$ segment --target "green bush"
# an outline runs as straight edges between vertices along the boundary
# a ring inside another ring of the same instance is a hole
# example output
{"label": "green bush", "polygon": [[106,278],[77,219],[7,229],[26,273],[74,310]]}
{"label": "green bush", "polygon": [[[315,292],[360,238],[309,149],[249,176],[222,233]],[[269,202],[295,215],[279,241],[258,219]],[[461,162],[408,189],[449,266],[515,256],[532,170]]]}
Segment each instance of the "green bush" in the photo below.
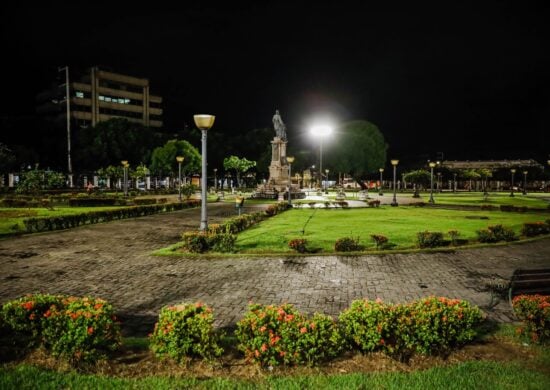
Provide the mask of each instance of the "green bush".
{"label": "green bush", "polygon": [[376,249],[378,249],[384,246],[388,242],[388,238],[386,236],[382,235],[372,234],[371,237],[375,243],[376,245]]}
{"label": "green bush", "polygon": [[258,363],[263,366],[273,366],[281,364],[293,365],[298,364],[313,365],[330,357],[337,356],[342,347],[342,338],[333,319],[325,315],[317,314],[309,319],[302,315],[291,304],[284,304],[280,306],[251,304],[244,318],[237,323],[236,335],[239,342],[238,348],[244,353],[247,360]]}
{"label": "green bush", "polygon": [[215,234],[209,234],[209,238],[210,242],[209,245],[212,250],[216,252],[226,253],[233,252],[235,248],[235,244],[237,237],[236,235],[228,233],[219,233]]}
{"label": "green bush", "polygon": [[204,253],[210,249],[210,244],[209,240],[208,233],[202,232],[184,232],[182,235],[183,249],[189,252],[194,253]]}
{"label": "green bush", "polygon": [[478,236],[478,241],[484,243],[492,243],[502,241],[512,241],[517,239],[517,238],[514,232],[511,228],[505,227],[499,224],[499,225],[490,226],[486,229],[481,229],[476,232]]}
{"label": "green bush", "polygon": [[454,247],[457,243],[459,235],[460,237],[460,232],[457,230],[449,230],[448,233],[451,239],[451,243]]}
{"label": "green bush", "polygon": [[179,362],[183,361],[185,358],[196,356],[206,359],[211,359],[219,356],[223,353],[223,349],[219,345],[219,341],[220,335],[214,332],[213,324],[214,318],[211,308],[200,303],[194,304],[183,304],[172,306],[162,308],[158,320],[150,337],[150,348],[157,356],[162,358],[169,357]]}
{"label": "green bush", "polygon": [[359,238],[348,237],[344,237],[337,240],[334,247],[336,252],[347,252],[360,251],[364,249],[364,246],[359,244]]}
{"label": "green bush", "polygon": [[156,199],[152,198],[137,198],[133,201],[135,205],[148,205],[155,204],[157,203]]}
{"label": "green bush", "polygon": [[299,253],[305,253],[307,250],[307,240],[305,239],[297,238],[289,241],[288,246]]}
{"label": "green bush", "polygon": [[14,333],[19,340],[24,340],[23,344],[29,347],[43,346],[55,356],[63,357],[73,363],[83,361],[92,362],[105,357],[106,352],[116,351],[120,344],[120,331],[114,315],[114,311],[111,305],[101,299],[68,297],[36,294],[24,297],[4,304],[2,308],[2,317],[4,322]]}
{"label": "green bush", "polygon": [[524,333],[535,343],[548,343],[550,340],[550,296],[546,295],[520,295],[513,298],[512,303],[516,315],[524,324],[526,328],[520,328],[519,332]]}
{"label": "green bush", "polygon": [[422,232],[417,232],[417,241],[420,248],[431,248],[443,246],[446,243],[443,239],[443,233],[439,232],[433,232],[426,231]]}
{"label": "green bush", "polygon": [[538,235],[549,234],[550,234],[550,224],[543,222],[525,222],[523,225],[522,229],[521,234],[528,237],[533,237]]}
{"label": "green bush", "polygon": [[111,206],[115,206],[117,200],[116,198],[100,197],[89,197],[84,195],[84,196],[69,199],[69,207],[92,207]]}

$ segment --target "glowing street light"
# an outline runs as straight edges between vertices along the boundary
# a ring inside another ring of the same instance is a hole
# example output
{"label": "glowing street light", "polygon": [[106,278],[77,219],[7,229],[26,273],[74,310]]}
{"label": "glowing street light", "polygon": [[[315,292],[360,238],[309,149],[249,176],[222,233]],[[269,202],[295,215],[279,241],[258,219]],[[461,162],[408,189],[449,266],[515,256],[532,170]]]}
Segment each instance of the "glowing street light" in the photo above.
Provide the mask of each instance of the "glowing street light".
{"label": "glowing street light", "polygon": [[194,121],[197,128],[201,130],[202,134],[201,142],[202,146],[201,160],[202,160],[201,197],[201,214],[200,231],[206,231],[208,227],[207,220],[207,193],[206,189],[207,173],[207,131],[214,125],[215,116],[206,114],[194,115]]}
{"label": "glowing street light", "polygon": [[179,194],[179,200],[181,203],[182,199],[182,185],[181,180],[182,182],[181,171],[181,167],[184,160],[184,157],[182,156],[176,156],[176,160],[178,163],[178,176]]}
{"label": "glowing street light", "polygon": [[528,172],[526,169],[524,172],[523,170],[524,178],[523,190],[522,194],[525,195],[527,194],[526,189],[526,181]]}
{"label": "glowing street light", "polygon": [[429,166],[431,170],[430,179],[431,177],[430,192],[430,196],[429,203],[430,203],[434,204],[435,202],[433,196],[433,170],[437,163],[431,162],[430,161]]}
{"label": "glowing street light", "polygon": [[291,156],[287,156],[287,158],[286,159],[289,166],[288,175],[289,179],[288,192],[288,205],[290,206],[292,205],[291,196],[292,183],[291,176],[291,164],[294,162],[295,158]]}
{"label": "glowing street light", "polygon": [[510,197],[514,197],[514,177],[516,170],[517,169],[510,169],[511,175],[511,190]]}
{"label": "glowing street light", "polygon": [[395,207],[399,206],[398,205],[396,198],[396,168],[400,160],[394,159],[391,160],[391,164],[393,167],[393,199],[391,205],[391,206]]}
{"label": "glowing street light", "polygon": [[320,156],[319,161],[320,159],[319,170],[319,177],[320,181],[319,181],[321,188],[322,186],[322,153],[323,139],[327,137],[332,133],[332,129],[330,126],[324,125],[319,125],[311,127],[310,132],[314,136],[319,138],[320,142]]}

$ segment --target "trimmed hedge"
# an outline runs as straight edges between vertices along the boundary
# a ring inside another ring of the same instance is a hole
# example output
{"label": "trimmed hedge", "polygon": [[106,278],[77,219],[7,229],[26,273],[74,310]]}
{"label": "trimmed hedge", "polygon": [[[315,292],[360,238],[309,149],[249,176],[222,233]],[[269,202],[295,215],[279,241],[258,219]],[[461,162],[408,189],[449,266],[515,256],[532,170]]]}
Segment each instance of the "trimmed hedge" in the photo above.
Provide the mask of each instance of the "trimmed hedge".
{"label": "trimmed hedge", "polygon": [[78,197],[74,198],[70,198],[67,204],[71,207],[92,207],[111,206],[120,205],[120,200],[116,198],[110,197]]}
{"label": "trimmed hedge", "polygon": [[200,206],[200,201],[188,201],[188,202],[157,205],[135,206],[112,210],[99,211],[66,216],[42,217],[25,219],[23,222],[28,233],[57,230],[72,228],[87,224],[92,224],[130,218],[135,218],[158,213],[175,211]]}

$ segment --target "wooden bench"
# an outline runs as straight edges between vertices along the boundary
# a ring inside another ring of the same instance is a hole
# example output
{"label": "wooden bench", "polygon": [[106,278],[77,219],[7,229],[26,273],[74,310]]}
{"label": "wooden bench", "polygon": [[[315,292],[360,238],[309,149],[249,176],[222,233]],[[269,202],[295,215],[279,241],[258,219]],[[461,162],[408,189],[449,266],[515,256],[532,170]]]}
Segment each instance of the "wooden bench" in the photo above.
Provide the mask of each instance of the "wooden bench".
{"label": "wooden bench", "polygon": [[510,304],[515,296],[526,294],[532,295],[533,294],[550,295],[550,268],[546,268],[544,269],[519,269],[515,271],[510,282],[509,293]]}

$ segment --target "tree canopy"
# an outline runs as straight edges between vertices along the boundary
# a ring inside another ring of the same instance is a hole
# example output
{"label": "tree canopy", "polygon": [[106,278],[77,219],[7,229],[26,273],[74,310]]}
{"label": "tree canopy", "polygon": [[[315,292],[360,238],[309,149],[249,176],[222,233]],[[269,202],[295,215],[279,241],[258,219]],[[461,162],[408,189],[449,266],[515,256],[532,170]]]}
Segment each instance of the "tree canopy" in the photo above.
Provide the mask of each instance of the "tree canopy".
{"label": "tree canopy", "polygon": [[169,140],[164,146],[155,148],[152,154],[150,169],[153,174],[163,175],[166,174],[175,175],[178,171],[178,164],[176,160],[177,155],[185,158],[182,164],[182,173],[184,176],[187,174],[200,171],[201,165],[201,156],[198,150],[188,142],[184,140]]}
{"label": "tree canopy", "polygon": [[387,145],[382,134],[376,125],[364,120],[358,120],[345,123],[339,128],[331,141],[330,146],[326,147],[326,152],[323,157],[324,161],[330,169],[336,172],[345,172],[350,174],[357,181],[361,183],[364,178],[370,173],[374,172],[385,165],[386,157]]}
{"label": "tree canopy", "polygon": [[240,173],[244,173],[255,166],[257,162],[248,160],[245,158],[240,158],[236,156],[232,155],[229,157],[224,159],[224,168],[227,170],[233,169],[236,173],[237,183],[238,186],[241,186]]}

